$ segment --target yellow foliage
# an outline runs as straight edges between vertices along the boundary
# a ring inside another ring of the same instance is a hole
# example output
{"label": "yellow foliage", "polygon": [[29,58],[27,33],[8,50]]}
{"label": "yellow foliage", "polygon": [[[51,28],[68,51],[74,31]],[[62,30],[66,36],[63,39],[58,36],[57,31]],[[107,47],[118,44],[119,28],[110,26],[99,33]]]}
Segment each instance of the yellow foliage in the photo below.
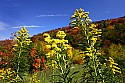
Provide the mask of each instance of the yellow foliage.
{"label": "yellow foliage", "polygon": [[114,60],[110,57],[109,56],[109,60],[106,60],[110,63],[108,64],[110,68],[111,68],[113,73],[115,74],[117,71],[117,73],[121,73],[121,71],[119,67],[118,66],[117,68],[118,64],[114,62]]}
{"label": "yellow foliage", "polygon": [[73,62],[76,64],[83,64],[84,62],[85,55],[81,50],[75,49],[72,51],[73,57]]}
{"label": "yellow foliage", "polygon": [[37,73],[35,73],[35,75],[34,73],[30,79],[30,82],[28,83],[40,83],[40,80],[37,79]]}
{"label": "yellow foliage", "polygon": [[1,70],[0,68],[0,79],[3,80],[4,80],[9,83],[12,83],[18,80],[15,78],[16,74],[16,72],[12,70],[10,69],[12,68],[8,68],[6,69],[2,68]]}

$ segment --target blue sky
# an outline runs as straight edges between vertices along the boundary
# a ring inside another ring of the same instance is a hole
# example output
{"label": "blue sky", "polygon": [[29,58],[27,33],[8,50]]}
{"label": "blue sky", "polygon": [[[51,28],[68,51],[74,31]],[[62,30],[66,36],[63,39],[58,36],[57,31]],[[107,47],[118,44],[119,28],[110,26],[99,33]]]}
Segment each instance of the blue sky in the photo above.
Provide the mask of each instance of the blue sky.
{"label": "blue sky", "polygon": [[106,19],[115,18],[123,16],[125,16],[125,0],[0,0],[0,40],[7,39],[9,39],[11,35],[12,32],[16,32],[18,30],[22,27],[25,26],[29,32],[29,33],[31,36],[36,34],[41,33],[45,31],[52,30],[52,29],[64,27],[69,25],[70,20],[70,16],[74,13],[75,9],[78,9],[83,8],[85,11],[91,13],[89,14],[90,18],[94,21],[97,21]]}

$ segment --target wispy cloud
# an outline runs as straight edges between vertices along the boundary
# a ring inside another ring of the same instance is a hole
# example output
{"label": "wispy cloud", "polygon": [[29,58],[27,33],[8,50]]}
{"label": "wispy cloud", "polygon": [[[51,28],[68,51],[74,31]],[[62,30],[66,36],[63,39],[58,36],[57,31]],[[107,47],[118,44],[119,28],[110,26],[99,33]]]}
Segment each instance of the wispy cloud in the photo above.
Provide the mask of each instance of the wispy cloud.
{"label": "wispy cloud", "polygon": [[47,15],[44,14],[36,16],[39,17],[51,17],[64,16],[69,16],[66,14],[57,14],[53,15],[55,14],[51,14]]}
{"label": "wispy cloud", "polygon": [[0,21],[0,32],[1,30],[5,30],[10,26],[4,22]]}
{"label": "wispy cloud", "polygon": [[111,12],[109,11],[105,11],[106,12],[103,12],[107,14]]}
{"label": "wispy cloud", "polygon": [[11,27],[14,28],[23,28],[21,27],[30,28],[34,28],[43,27],[47,27],[45,26],[40,26],[31,25],[27,26],[21,26]]}

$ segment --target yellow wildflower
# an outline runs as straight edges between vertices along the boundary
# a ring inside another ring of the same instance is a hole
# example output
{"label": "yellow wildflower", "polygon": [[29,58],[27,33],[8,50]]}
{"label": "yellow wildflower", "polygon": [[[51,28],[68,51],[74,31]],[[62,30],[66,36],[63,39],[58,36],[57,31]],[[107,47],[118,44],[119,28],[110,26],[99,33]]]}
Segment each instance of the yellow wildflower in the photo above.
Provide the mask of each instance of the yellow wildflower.
{"label": "yellow wildflower", "polygon": [[58,39],[52,39],[52,43],[53,42],[57,44],[60,43],[60,40]]}
{"label": "yellow wildflower", "polygon": [[78,16],[78,12],[79,12],[77,8],[74,14],[74,15],[71,16],[71,18],[74,18]]}
{"label": "yellow wildflower", "polygon": [[27,33],[28,32],[25,27],[22,27],[21,30],[22,33]]}
{"label": "yellow wildflower", "polygon": [[55,50],[52,50],[46,54],[47,58],[49,58],[55,54],[56,53]]}
{"label": "yellow wildflower", "polygon": [[92,56],[92,53],[86,53],[87,56]]}
{"label": "yellow wildflower", "polygon": [[96,41],[97,39],[98,38],[94,38],[94,37],[90,40]]}
{"label": "yellow wildflower", "polygon": [[52,60],[52,62],[51,66],[54,68],[59,68],[57,66],[57,62],[54,60]]}
{"label": "yellow wildflower", "polygon": [[67,44],[65,44],[63,45],[65,50],[69,49],[73,49],[72,48],[70,45]]}
{"label": "yellow wildflower", "polygon": [[120,68],[116,66],[119,65],[113,61],[115,60],[113,60],[110,56],[108,62],[109,60],[110,64],[109,67],[112,68],[113,73],[115,74],[115,72],[121,73]]}
{"label": "yellow wildflower", "polygon": [[46,45],[46,48],[51,49],[51,45]]}
{"label": "yellow wildflower", "polygon": [[70,58],[71,58],[73,54],[72,55],[72,50],[71,49],[67,51],[69,59]]}
{"label": "yellow wildflower", "polygon": [[66,35],[64,31],[61,31],[57,32],[56,38],[57,37],[63,39],[64,39]]}
{"label": "yellow wildflower", "polygon": [[23,42],[27,45],[29,45],[32,41],[29,39],[27,39]]}
{"label": "yellow wildflower", "polygon": [[48,33],[44,33],[43,36],[46,37],[50,38],[50,35]]}
{"label": "yellow wildflower", "polygon": [[17,47],[19,45],[17,44],[13,45],[13,46]]}
{"label": "yellow wildflower", "polygon": [[92,29],[96,27],[96,25],[95,24],[91,24],[89,28],[93,28]]}
{"label": "yellow wildflower", "polygon": [[62,39],[61,42],[63,44],[68,43],[68,40],[66,40]]}
{"label": "yellow wildflower", "polygon": [[54,51],[61,52],[61,49],[57,47],[53,49],[56,50]]}
{"label": "yellow wildflower", "polygon": [[51,39],[47,37],[43,39],[45,40],[44,41],[48,42],[49,44],[51,41]]}
{"label": "yellow wildflower", "polygon": [[49,52],[46,54],[46,55],[48,59],[51,55],[51,52]]}
{"label": "yellow wildflower", "polygon": [[57,48],[57,44],[56,43],[52,43],[52,48]]}

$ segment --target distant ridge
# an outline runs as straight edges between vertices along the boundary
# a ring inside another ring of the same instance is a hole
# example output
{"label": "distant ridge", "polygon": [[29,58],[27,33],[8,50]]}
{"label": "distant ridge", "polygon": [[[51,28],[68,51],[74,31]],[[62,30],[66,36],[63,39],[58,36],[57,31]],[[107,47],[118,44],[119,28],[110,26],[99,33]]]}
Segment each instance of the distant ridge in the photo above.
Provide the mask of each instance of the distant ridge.
{"label": "distant ridge", "polygon": [[[74,30],[73,30],[71,26],[65,26],[67,27],[58,28],[51,30],[40,33],[37,34],[32,36],[31,39],[33,42],[38,41],[36,40],[41,40],[39,41],[43,40],[43,35],[42,37],[43,33],[48,33],[52,35],[53,36],[55,36],[55,32],[56,33],[60,30],[62,30],[66,32],[66,34],[70,36],[71,35],[75,36],[75,35],[79,34],[81,30],[80,29]],[[117,18],[113,18],[105,20],[98,21],[92,22],[97,25],[99,26],[96,28],[113,28],[111,26],[115,24],[118,24],[119,23],[124,25],[125,23],[125,16]],[[6,46],[6,44],[8,44],[12,45],[13,41],[8,39],[6,40],[1,40],[0,42],[0,46]]]}
{"label": "distant ridge", "polygon": [[[108,25],[111,25],[112,25],[116,23],[121,23],[125,22],[125,16],[117,18],[113,18],[105,20],[97,21],[93,22],[93,23],[98,25],[98,28],[105,28],[109,26]],[[44,38],[42,37],[41,37],[43,33],[53,33],[54,31],[54,33],[58,31],[59,30],[63,30],[68,29],[72,30],[72,27],[70,26],[65,26],[67,27],[58,28],[51,30],[40,33],[38,33],[38,34],[33,36],[32,39],[35,38],[39,39],[37,40],[42,40]],[[102,26],[100,25],[104,25],[105,26]],[[106,25],[107,25],[106,27],[105,24]]]}

